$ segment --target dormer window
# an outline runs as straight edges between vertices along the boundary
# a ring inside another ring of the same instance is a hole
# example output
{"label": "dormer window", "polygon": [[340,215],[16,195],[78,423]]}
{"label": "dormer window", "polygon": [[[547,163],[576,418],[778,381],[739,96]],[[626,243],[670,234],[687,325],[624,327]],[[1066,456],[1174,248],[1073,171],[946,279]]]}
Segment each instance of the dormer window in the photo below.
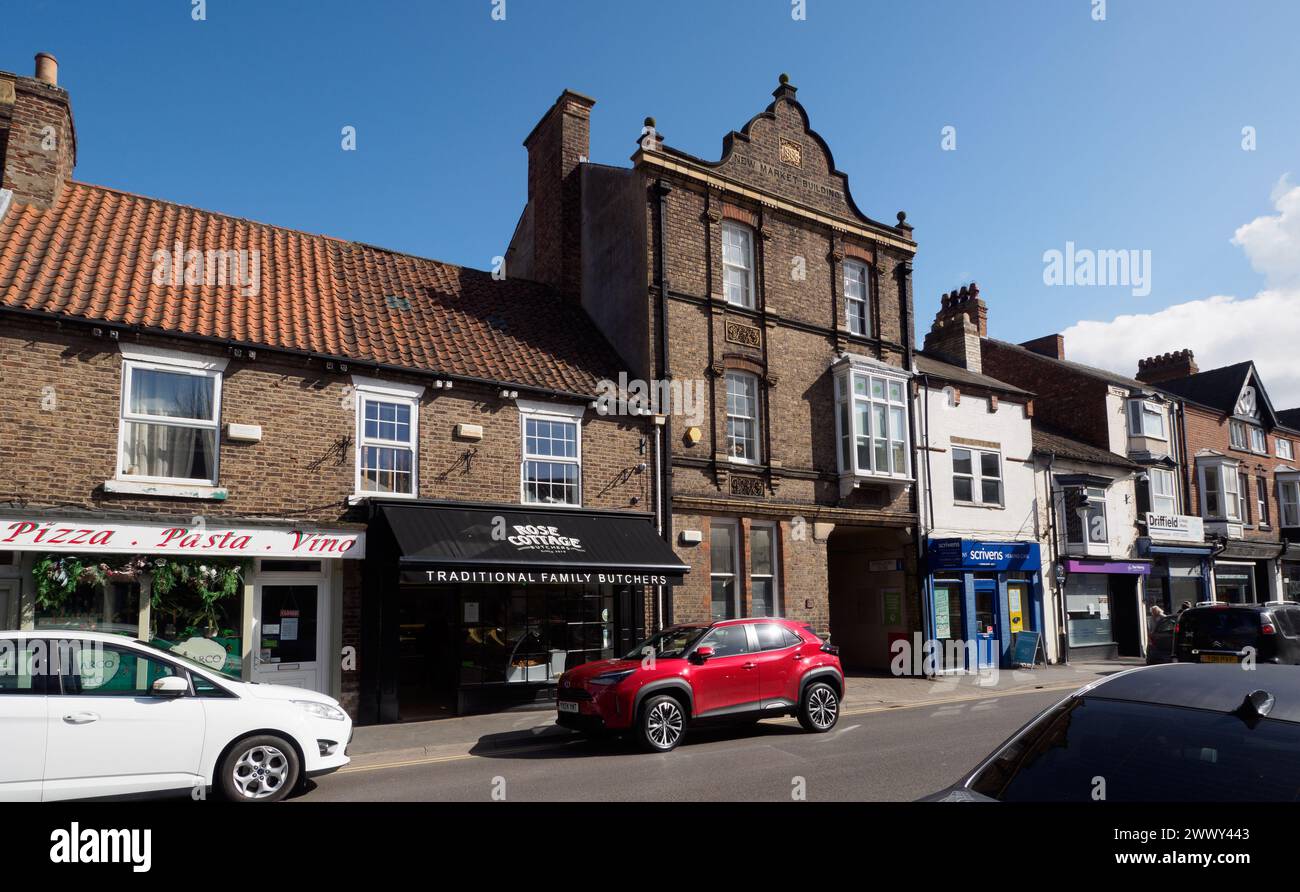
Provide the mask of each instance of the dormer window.
{"label": "dormer window", "polygon": [[1131,436],[1166,440],[1165,413],[1163,407],[1160,403],[1142,399],[1133,399],[1128,402],[1129,416],[1129,431]]}

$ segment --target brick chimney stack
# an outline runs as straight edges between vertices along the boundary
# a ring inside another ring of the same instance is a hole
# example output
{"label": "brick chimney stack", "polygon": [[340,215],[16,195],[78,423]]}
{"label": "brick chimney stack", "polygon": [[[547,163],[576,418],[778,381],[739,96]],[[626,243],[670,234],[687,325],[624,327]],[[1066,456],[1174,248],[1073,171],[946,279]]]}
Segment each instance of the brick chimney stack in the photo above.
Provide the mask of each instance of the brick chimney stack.
{"label": "brick chimney stack", "polygon": [[1191,349],[1183,349],[1139,360],[1136,379],[1145,383],[1154,384],[1186,377],[1200,372]]}
{"label": "brick chimney stack", "polygon": [[987,308],[985,302],[980,298],[978,285],[973,282],[968,286],[963,286],[958,290],[942,295],[941,307],[930,330],[925,337],[924,350],[976,373],[980,373],[982,368],[981,338],[987,336]]}
{"label": "brick chimney stack", "polygon": [[511,253],[507,255],[507,273],[547,283],[580,300],[581,294],[581,164],[587,161],[590,149],[590,112],[596,100],[566,89],[522,143],[528,152],[527,206],[524,219],[511,244]]}
{"label": "brick chimney stack", "polygon": [[1034,353],[1056,359],[1061,360],[1065,359],[1064,339],[1061,334],[1051,334],[1020,343],[1020,346]]}
{"label": "brick chimney stack", "polygon": [[73,171],[76,158],[76,139],[68,93],[58,85],[58,62],[51,54],[37,53],[35,59],[34,77],[26,77],[0,71],[0,188],[12,191],[12,201],[47,208],[54,204]]}

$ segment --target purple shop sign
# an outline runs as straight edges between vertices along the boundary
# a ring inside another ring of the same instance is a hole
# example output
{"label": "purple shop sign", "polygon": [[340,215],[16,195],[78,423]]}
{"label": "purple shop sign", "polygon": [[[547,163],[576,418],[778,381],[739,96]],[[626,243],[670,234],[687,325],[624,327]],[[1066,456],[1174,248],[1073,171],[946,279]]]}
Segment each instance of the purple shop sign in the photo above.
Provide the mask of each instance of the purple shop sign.
{"label": "purple shop sign", "polygon": [[1139,575],[1150,575],[1150,564],[1139,562],[1084,561],[1071,559],[1066,561],[1066,569],[1071,573],[1116,574]]}

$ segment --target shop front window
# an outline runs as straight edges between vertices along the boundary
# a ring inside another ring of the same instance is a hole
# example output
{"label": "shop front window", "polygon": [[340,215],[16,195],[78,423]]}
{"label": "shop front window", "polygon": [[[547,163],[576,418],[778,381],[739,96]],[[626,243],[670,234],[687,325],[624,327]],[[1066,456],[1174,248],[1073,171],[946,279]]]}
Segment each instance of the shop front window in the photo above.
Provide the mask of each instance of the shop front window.
{"label": "shop front window", "polygon": [[139,637],[140,587],[136,582],[82,582],[61,597],[38,598],[35,610],[35,629],[47,629],[80,630],[106,632],[133,638]]}
{"label": "shop front window", "polygon": [[565,670],[584,663],[614,657],[614,591],[610,586],[560,586],[530,587],[486,586],[479,589],[466,589],[459,595],[461,619],[460,680],[462,685],[490,684],[555,683]]}
{"label": "shop front window", "polygon": [[1113,638],[1108,577],[1102,574],[1084,574],[1074,573],[1068,579],[1065,587],[1069,643],[1071,647],[1109,644],[1113,642]]}
{"label": "shop front window", "polygon": [[949,670],[962,670],[966,664],[963,642],[965,638],[964,603],[963,583],[959,580],[935,581],[934,593],[936,653],[936,658],[942,661],[942,668]]}

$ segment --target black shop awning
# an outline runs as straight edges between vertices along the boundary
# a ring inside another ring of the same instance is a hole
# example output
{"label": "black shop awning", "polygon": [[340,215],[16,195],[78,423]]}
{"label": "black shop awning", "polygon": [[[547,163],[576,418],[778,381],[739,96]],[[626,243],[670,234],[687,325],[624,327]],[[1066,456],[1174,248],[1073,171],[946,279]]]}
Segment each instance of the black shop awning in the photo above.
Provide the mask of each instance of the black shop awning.
{"label": "black shop awning", "polygon": [[395,542],[403,581],[442,584],[561,584],[587,583],[623,585],[677,584],[689,569],[660,537],[648,515],[609,511],[552,511],[483,506],[461,506],[388,503],[377,509]]}

